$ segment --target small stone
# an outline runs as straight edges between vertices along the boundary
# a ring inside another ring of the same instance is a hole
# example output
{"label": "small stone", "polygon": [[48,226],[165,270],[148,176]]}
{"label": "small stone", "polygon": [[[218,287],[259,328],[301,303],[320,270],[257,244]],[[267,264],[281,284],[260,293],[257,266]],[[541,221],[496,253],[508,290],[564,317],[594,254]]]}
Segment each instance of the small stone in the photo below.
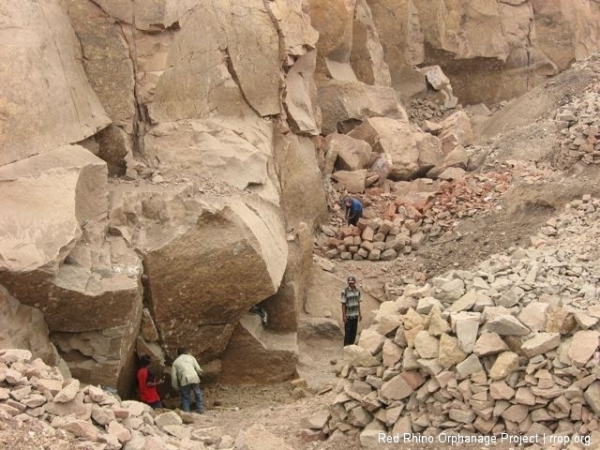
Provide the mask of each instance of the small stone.
{"label": "small stone", "polygon": [[519,364],[519,359],[517,354],[509,351],[501,353],[497,358],[490,370],[489,375],[492,380],[499,380],[504,378],[510,375],[518,368]]}

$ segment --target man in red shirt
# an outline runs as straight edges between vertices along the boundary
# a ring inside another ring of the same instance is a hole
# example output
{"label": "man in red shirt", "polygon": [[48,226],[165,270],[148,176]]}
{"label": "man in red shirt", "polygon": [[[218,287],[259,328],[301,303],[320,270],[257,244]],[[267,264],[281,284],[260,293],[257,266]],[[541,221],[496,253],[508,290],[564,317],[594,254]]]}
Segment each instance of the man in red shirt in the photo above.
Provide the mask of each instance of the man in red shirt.
{"label": "man in red shirt", "polygon": [[149,405],[154,409],[163,408],[160,397],[157,391],[156,385],[163,383],[163,380],[155,380],[148,369],[151,363],[151,357],[148,355],[143,355],[140,359],[140,368],[137,372],[138,391],[139,399],[140,401]]}

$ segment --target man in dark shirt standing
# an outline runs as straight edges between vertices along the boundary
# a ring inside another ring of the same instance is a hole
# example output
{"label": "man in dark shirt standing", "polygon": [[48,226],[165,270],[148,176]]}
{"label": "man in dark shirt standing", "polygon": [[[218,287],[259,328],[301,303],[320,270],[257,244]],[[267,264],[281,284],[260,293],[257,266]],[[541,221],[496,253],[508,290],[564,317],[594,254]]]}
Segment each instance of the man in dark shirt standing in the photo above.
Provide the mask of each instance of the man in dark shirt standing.
{"label": "man in dark shirt standing", "polygon": [[356,281],[355,277],[351,276],[347,279],[348,285],[342,292],[341,297],[343,321],[345,325],[344,346],[353,345],[355,341],[358,327],[358,323],[362,318],[360,307],[361,297],[361,292],[356,286]]}
{"label": "man in dark shirt standing", "polygon": [[346,209],[346,219],[349,225],[357,225],[358,221],[362,216],[363,210],[362,205],[360,201],[354,198],[350,197],[345,197],[344,202]]}

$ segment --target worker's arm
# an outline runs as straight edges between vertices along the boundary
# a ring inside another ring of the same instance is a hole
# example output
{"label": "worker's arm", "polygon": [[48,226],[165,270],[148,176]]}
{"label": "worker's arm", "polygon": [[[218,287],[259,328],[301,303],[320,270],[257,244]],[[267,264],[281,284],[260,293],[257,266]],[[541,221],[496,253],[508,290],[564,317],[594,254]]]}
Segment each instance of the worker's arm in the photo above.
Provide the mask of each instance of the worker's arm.
{"label": "worker's arm", "polygon": [[347,320],[346,313],[346,305],[344,302],[342,305],[342,311],[343,321],[345,324]]}
{"label": "worker's arm", "polygon": [[179,384],[177,375],[177,371],[175,366],[174,364],[171,370],[171,382],[173,389],[178,390],[179,390]]}

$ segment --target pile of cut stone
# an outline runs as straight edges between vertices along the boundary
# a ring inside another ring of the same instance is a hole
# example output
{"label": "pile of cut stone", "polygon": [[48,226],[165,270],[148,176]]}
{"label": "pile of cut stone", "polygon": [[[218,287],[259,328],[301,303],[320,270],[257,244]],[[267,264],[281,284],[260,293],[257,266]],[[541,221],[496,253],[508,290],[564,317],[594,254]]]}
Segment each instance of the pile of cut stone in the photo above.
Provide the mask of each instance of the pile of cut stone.
{"label": "pile of cut stone", "polygon": [[597,244],[600,233],[600,200],[586,197],[571,203],[560,217],[551,220],[533,240],[535,248],[513,250],[510,254],[491,257],[472,271],[451,271],[423,287],[407,286],[402,297],[382,304],[372,326],[361,333],[358,345],[345,347],[345,361],[337,397],[330,408],[331,417],[324,431],[335,434],[359,434],[363,445],[377,444],[379,433],[419,433],[432,436],[451,433],[489,435],[502,433],[536,435],[591,435],[594,441],[598,440],[600,405],[600,356],[598,349],[600,334],[600,306],[597,287],[600,277]]}
{"label": "pile of cut stone", "polygon": [[564,169],[568,168],[580,161],[585,164],[600,164],[600,92],[600,84],[586,92],[582,98],[558,109],[555,120],[559,131],[564,137],[561,143],[560,150],[556,155],[555,162],[559,168]]}
{"label": "pile of cut stone", "polygon": [[[99,387],[89,386],[81,388],[79,380],[73,379],[65,380],[57,368],[48,366],[40,359],[32,359],[31,352],[26,350],[2,349],[0,353],[0,421],[33,422],[48,436],[69,432],[85,444],[85,449],[114,450],[124,448],[128,450],[159,450],[170,449],[201,450],[206,448],[201,432],[183,424],[182,417],[173,411],[158,413],[145,404],[135,401],[122,401]],[[226,436],[229,444],[218,448],[234,448],[233,438]]]}
{"label": "pile of cut stone", "polygon": [[402,189],[405,193],[377,195],[366,195],[358,197],[369,207],[369,213],[386,216],[393,219],[360,219],[357,227],[342,225],[343,221],[342,217],[333,217],[328,226],[321,226],[321,233],[317,238],[315,254],[332,259],[352,260],[389,261],[403,254],[408,254],[417,249],[429,238],[441,236],[452,231],[458,225],[458,220],[492,210],[497,207],[497,202],[510,186],[511,176],[510,172],[481,175],[467,175],[462,179],[449,182],[418,180],[403,183]]}

